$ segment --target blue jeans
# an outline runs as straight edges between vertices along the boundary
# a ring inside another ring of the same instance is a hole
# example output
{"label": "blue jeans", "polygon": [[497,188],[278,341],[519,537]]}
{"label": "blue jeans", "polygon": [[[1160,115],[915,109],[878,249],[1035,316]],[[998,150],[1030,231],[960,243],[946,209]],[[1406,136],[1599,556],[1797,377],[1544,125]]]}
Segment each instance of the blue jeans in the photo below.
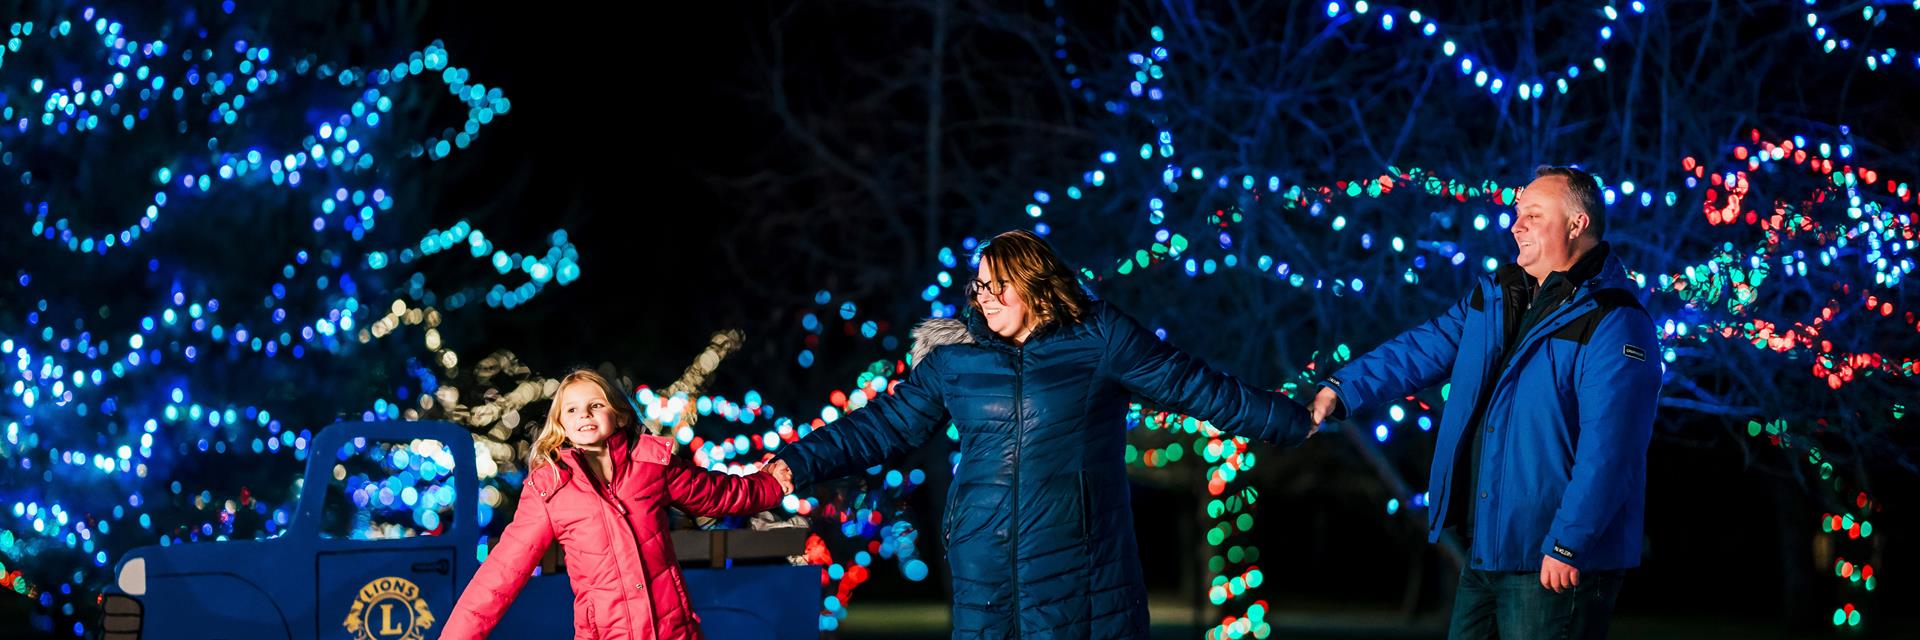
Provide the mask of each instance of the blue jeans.
{"label": "blue jeans", "polygon": [[1622,571],[1580,572],[1578,587],[1557,594],[1541,585],[1539,572],[1492,572],[1468,569],[1462,572],[1458,584],[1449,632],[1450,640],[1556,640],[1560,639],[1603,640],[1606,636],[1612,610],[1624,577]]}

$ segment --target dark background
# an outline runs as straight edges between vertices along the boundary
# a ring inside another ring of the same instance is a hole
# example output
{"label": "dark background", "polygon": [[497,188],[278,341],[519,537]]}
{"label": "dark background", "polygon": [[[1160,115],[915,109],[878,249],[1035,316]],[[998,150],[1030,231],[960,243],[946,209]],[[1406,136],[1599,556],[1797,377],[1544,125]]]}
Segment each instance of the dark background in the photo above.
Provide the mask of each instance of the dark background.
{"label": "dark background", "polygon": [[[542,303],[553,315],[499,314],[488,319],[486,336],[546,370],[605,358],[633,368],[647,380],[670,380],[717,326],[747,328],[751,347],[724,368],[716,390],[759,388],[772,397],[818,397],[866,364],[860,357],[800,370],[790,360],[798,339],[796,312],[820,285],[795,277],[797,261],[844,283],[908,250],[853,236],[793,238],[777,243],[742,232],[775,204],[742,203],[734,177],[787,170],[807,161],[790,150],[763,94],[772,23],[784,24],[797,99],[816,99],[817,117],[858,117],[862,108],[894,113],[889,106],[833,104],[860,86],[843,65],[905,59],[926,46],[924,9],[850,3],[751,3],[673,7],[670,18],[597,21],[520,12],[444,11],[448,46],[528,99],[480,157],[486,184],[521,173],[528,182],[522,209],[543,218],[551,211],[579,235],[587,278]],[[1818,531],[1809,488],[1696,415],[1665,422],[1649,454],[1648,563],[1633,573],[1618,605],[1622,615],[1700,621],[1786,621],[1766,631],[1825,630],[1833,575],[1805,550]],[[1277,607],[1338,610],[1400,607],[1410,572],[1424,571],[1417,615],[1431,615],[1452,581],[1450,569],[1424,546],[1423,523],[1386,520],[1376,506],[1343,494],[1339,485],[1351,468],[1304,480],[1317,487],[1261,512],[1260,536]],[[1772,94],[1813,114],[1828,109],[1850,113],[1849,123],[1878,137],[1893,160],[1910,163],[1918,127],[1908,118],[1858,105],[1915,96],[1911,76],[1870,89],[1841,63],[1810,72],[1801,90]],[[1183,488],[1137,488],[1136,507],[1149,579],[1156,591],[1196,600],[1204,596],[1178,590],[1198,560],[1168,551],[1193,543],[1179,527],[1194,521],[1153,517],[1162,512],[1197,514],[1200,505]],[[1917,520],[1910,509],[1890,508],[1874,522],[1893,540],[1875,566],[1889,576],[1881,583],[1878,631],[1899,634],[1913,614],[1894,605],[1915,593],[1899,578]],[[615,78],[642,78],[625,98],[601,97],[645,113],[604,130],[608,137],[571,135],[565,123],[575,104],[553,99]],[[945,598],[938,579],[914,584],[884,569],[853,601]],[[917,273],[893,276],[899,284],[873,286],[860,302],[878,308],[915,308],[929,260]],[[1062,12],[1085,19],[1089,40],[1119,39],[1108,24],[1165,8],[1133,7],[1112,12],[1088,4]],[[978,50],[999,52],[996,73],[1023,87],[1059,71],[988,43]],[[1875,495],[1888,505],[1911,505],[1916,497],[1910,472],[1886,468]],[[1085,158],[1087,139],[1037,136],[1021,154]],[[1282,466],[1338,456],[1342,442],[1318,438],[1301,452],[1279,453]],[[1205,356],[1227,369],[1248,370],[1266,365],[1256,356],[1217,350]],[[972,220],[1020,220],[961,211],[941,224],[965,233],[991,234]],[[562,36],[547,46],[502,47],[497,43],[542,32]],[[1552,41],[1556,26],[1571,34],[1575,18],[1545,24],[1538,40]],[[997,185],[1019,199],[1024,187],[1061,181],[1045,175],[1026,184]],[[1233,318],[1226,327],[1258,333],[1260,318]],[[485,199],[484,188],[450,191],[447,210],[458,210],[456,193]],[[1679,22],[1702,6],[1676,3],[1667,19]],[[1091,106],[1057,107],[1074,118],[1099,117]],[[1765,34],[1768,20],[1753,19],[1741,30]],[[730,260],[721,247],[731,242],[743,257]],[[1074,50],[1082,62],[1106,52]],[[646,151],[602,155],[611,146]],[[801,257],[800,243],[825,256]],[[605,312],[613,300],[632,311]],[[958,2],[952,12],[984,9]]]}
{"label": "dark background", "polygon": [[[1618,47],[1615,72],[1557,116],[1514,102],[1493,110],[1427,49],[1399,50],[1375,28],[1326,29],[1322,5],[989,6],[983,3],[748,2],[616,9],[574,5],[430,3],[414,32],[443,39],[458,63],[514,98],[516,106],[422,200],[425,227],[478,216],[494,238],[531,237],[565,227],[580,247],[583,278],[515,311],[469,314],[447,338],[463,356],[507,348],[540,373],[609,361],[655,387],[673,380],[718,328],[743,328],[749,345],[725,364],[710,390],[733,397],[755,388],[790,414],[805,414],[891,349],[832,329],[809,346],[799,322],[820,290],[857,303],[893,337],[928,310],[917,294],[935,270],[932,254],[956,240],[1032,224],[1020,211],[1033,190],[1071,183],[1099,151],[1142,140],[1140,125],[1104,125],[1124,52],[1138,49],[1147,24],[1168,25],[1180,72],[1219,87],[1265,87],[1317,117],[1308,124],[1255,110],[1237,93],[1212,105],[1182,144],[1186,161],[1278,172],[1288,184],[1320,184],[1382,172],[1386,164],[1427,166],[1519,184],[1538,161],[1585,161],[1625,175],[1657,175],[1681,156],[1712,157],[1759,126],[1771,137],[1851,125],[1865,161],[1915,177],[1914,69],[1864,74],[1857,62],[1821,58],[1797,21],[1801,3],[1662,3],[1648,20],[1675,44],[1652,47],[1675,60],[1631,77]],[[1630,574],[1619,615],[1670,630],[1735,627],[1782,635],[1823,634],[1842,588],[1814,553],[1818,517],[1834,498],[1808,481],[1798,456],[1749,441],[1743,418],[1666,409],[1649,454],[1646,565]],[[1424,510],[1385,516],[1378,482],[1341,432],[1286,452],[1257,447],[1270,461],[1256,485],[1271,493],[1255,528],[1276,609],[1324,615],[1337,632],[1343,611],[1401,620],[1420,630],[1443,618],[1453,570],[1424,540]],[[1229,302],[1228,284],[1187,290],[1184,279],[1164,274],[1098,284],[1095,289],[1219,367],[1273,381],[1339,340],[1362,352],[1395,330],[1434,314],[1463,289],[1466,275],[1440,273],[1428,280],[1426,298],[1381,303],[1266,286],[1260,306]],[[1832,446],[1886,509],[1875,517],[1874,567],[1886,576],[1867,609],[1872,633],[1899,638],[1920,619],[1899,604],[1920,597],[1911,585],[1916,493],[1913,425],[1856,413],[1846,399],[1810,411],[1846,416],[1874,436]],[[1157,597],[1196,605],[1203,597],[1192,549],[1202,509],[1189,484],[1154,476],[1135,486],[1135,508],[1148,579]],[[1591,10],[1464,3],[1434,11],[1509,68],[1585,45]],[[912,583],[883,561],[850,606],[945,602],[944,572]],[[925,167],[889,172],[899,159],[916,160],[930,102],[972,127],[945,130],[948,184],[930,188]],[[1140,197],[1109,197],[1082,220],[1052,219],[1062,238],[1140,226]],[[925,73],[931,23],[947,19],[953,83],[937,101],[912,81]],[[1853,344],[1912,357],[1915,337],[1869,323],[1845,334]],[[1429,441],[1405,437],[1386,447],[1402,476],[1423,487]],[[1123,242],[1061,240],[1063,254],[1088,267],[1108,265]],[[1749,370],[1794,394],[1809,386],[1799,361]],[[1646,154],[1614,151],[1621,113],[1641,131],[1660,131]],[[1895,24],[1875,32],[1881,46],[1916,46],[1908,8],[1893,5]],[[1056,31],[1097,99],[1085,100],[1050,55]],[[1630,260],[1691,262],[1697,255],[1666,255],[1675,244],[1649,240],[1625,248]],[[812,154],[816,142],[889,191],[883,198]],[[935,529],[939,492],[921,489],[906,504],[924,531]],[[306,34],[320,44],[356,28],[345,8]],[[786,64],[784,120],[769,87],[776,56]],[[1405,146],[1388,143],[1406,113],[1427,113]],[[1916,397],[1911,379],[1879,380],[1884,397]],[[1435,90],[1374,92],[1384,76]],[[1677,86],[1660,107],[1635,82]],[[811,345],[820,364],[801,369],[793,357]],[[911,463],[937,470],[938,450],[916,454]],[[1242,24],[1247,33],[1206,31],[1216,24]],[[1327,244],[1325,267],[1347,255]],[[1312,82],[1351,82],[1340,92]],[[1658,237],[1687,232],[1678,222]],[[1706,374],[1734,389],[1730,375]]]}
{"label": "dark background", "polygon": [[[632,367],[649,380],[669,380],[716,326],[747,327],[752,347],[725,367],[716,389],[776,389],[769,397],[816,397],[866,364],[860,357],[801,371],[792,364],[800,299],[823,287],[795,278],[797,261],[847,283],[871,263],[890,264],[890,248],[857,236],[793,238],[787,247],[741,231],[778,204],[741,203],[734,177],[782,171],[806,162],[783,139],[764,92],[771,23],[785,24],[798,97],[819,100],[817,117],[860,117],[852,112],[880,107],[831,103],[862,80],[848,77],[843,64],[903,58],[926,46],[924,9],[841,3],[738,3],[721,6],[675,7],[671,19],[599,22],[506,12],[446,11],[448,45],[529,99],[482,156],[490,182],[518,173],[527,176],[526,207],[537,211],[557,202],[578,203],[561,213],[562,226],[579,229],[588,278],[545,301],[559,319],[512,313],[489,318],[486,336],[546,370],[605,358]],[[1806,550],[1818,531],[1810,492],[1776,456],[1769,460],[1700,416],[1663,416],[1663,427],[1649,454],[1648,563],[1633,573],[1619,604],[1621,615],[1711,622],[1785,622],[1760,628],[1768,633],[1823,632],[1835,580]],[[1385,520],[1375,504],[1355,500],[1338,486],[1360,470],[1326,468],[1343,443],[1323,438],[1279,459],[1327,474],[1302,481],[1316,486],[1262,512],[1259,530],[1277,607],[1332,610],[1402,607],[1411,572],[1422,571],[1415,616],[1432,616],[1452,580],[1451,569],[1424,545],[1423,523]],[[1867,90],[1841,63],[1809,73],[1800,90],[1771,93],[1813,114],[1832,107],[1881,140],[1891,161],[1910,162],[1917,129],[1910,119],[1858,105],[1913,96],[1911,76]],[[1194,521],[1150,516],[1200,510],[1187,490],[1143,487],[1135,491],[1144,559],[1154,590],[1197,601],[1201,596],[1179,590],[1197,560],[1167,551],[1193,542],[1179,527]],[[615,75],[646,77],[624,101],[645,113],[610,134],[620,147],[647,149],[588,163],[610,140],[565,134],[569,105],[542,99],[600,83]],[[1915,593],[1899,578],[1917,520],[1910,509],[1891,507],[1874,522],[1891,540],[1874,566],[1889,576],[1881,583],[1878,631],[1899,634],[1913,614],[1894,605]],[[945,598],[937,579],[914,585],[883,569],[854,601]],[[924,276],[917,272],[871,290],[862,305],[915,308]],[[1889,505],[1910,505],[1916,497],[1910,471],[1878,467],[1877,498]],[[1111,37],[1104,23],[1159,9],[1078,7],[1091,41]],[[1085,138],[1036,136],[1022,154],[1089,157]],[[999,72],[1022,86],[1059,71],[1004,51]],[[565,41],[542,47],[499,47],[497,42],[532,31],[567,34]],[[1204,356],[1234,371],[1264,367],[1258,356],[1217,350]],[[984,235],[977,218],[1020,224],[1019,219],[965,211],[942,225]],[[999,187],[1017,198],[1034,185],[1061,182],[1057,175]],[[1259,332],[1260,318],[1233,318],[1225,329]],[[1667,19],[1679,22],[1702,6],[1676,3]],[[1095,108],[1081,105],[1060,108],[1074,118],[1098,117]],[[1764,33],[1773,21],[1753,19],[1740,31]],[[720,249],[730,242],[748,258],[729,260]],[[825,257],[801,257],[797,244],[816,246]],[[612,300],[624,300],[631,312],[604,312]],[[555,326],[580,326],[588,341]],[[962,13],[983,7],[961,2],[951,10]],[[567,64],[584,59],[624,62]],[[480,199],[486,190],[460,190]]]}

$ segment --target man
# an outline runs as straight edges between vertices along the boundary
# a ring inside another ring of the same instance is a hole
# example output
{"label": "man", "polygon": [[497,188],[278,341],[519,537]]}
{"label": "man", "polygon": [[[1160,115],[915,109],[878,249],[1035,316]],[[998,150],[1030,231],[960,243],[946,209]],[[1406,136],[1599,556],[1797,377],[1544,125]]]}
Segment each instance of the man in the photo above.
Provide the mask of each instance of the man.
{"label": "man", "polygon": [[1325,380],[1311,408],[1314,422],[1390,402],[1447,380],[1451,382],[1430,474],[1429,538],[1436,542],[1443,527],[1455,526],[1470,550],[1460,579],[1449,634],[1451,638],[1604,638],[1624,570],[1639,564],[1645,497],[1645,461],[1662,373],[1652,320],[1633,293],[1634,284],[1603,238],[1606,214],[1595,178],[1576,168],[1543,166],[1518,199],[1512,230],[1519,255],[1441,315],[1394,338]]}

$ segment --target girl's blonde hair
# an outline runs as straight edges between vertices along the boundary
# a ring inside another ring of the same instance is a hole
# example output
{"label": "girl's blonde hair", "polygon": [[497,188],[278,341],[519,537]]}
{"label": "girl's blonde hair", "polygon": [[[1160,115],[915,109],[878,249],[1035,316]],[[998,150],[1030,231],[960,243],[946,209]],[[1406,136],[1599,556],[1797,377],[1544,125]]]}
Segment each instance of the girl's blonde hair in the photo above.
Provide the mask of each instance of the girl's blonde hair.
{"label": "girl's blonde hair", "polygon": [[557,387],[543,427],[536,439],[529,455],[528,467],[529,472],[542,466],[557,463],[557,451],[568,443],[565,428],[560,421],[563,409],[561,398],[568,387],[575,384],[596,384],[606,398],[616,418],[616,431],[630,431],[637,428],[638,420],[631,403],[625,400],[624,395],[599,373],[589,369],[577,369],[564,376]]}

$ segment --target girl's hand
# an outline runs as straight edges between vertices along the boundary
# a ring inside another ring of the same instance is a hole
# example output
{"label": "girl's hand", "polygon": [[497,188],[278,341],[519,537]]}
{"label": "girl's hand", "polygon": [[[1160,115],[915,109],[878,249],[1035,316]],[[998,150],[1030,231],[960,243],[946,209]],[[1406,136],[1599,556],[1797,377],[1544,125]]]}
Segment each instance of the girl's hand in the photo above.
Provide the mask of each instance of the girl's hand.
{"label": "girl's hand", "polygon": [[794,488],[790,469],[783,460],[776,460],[766,466],[763,470],[770,474],[778,480],[782,488],[783,493],[792,493]]}

